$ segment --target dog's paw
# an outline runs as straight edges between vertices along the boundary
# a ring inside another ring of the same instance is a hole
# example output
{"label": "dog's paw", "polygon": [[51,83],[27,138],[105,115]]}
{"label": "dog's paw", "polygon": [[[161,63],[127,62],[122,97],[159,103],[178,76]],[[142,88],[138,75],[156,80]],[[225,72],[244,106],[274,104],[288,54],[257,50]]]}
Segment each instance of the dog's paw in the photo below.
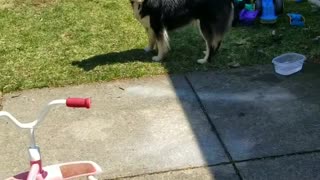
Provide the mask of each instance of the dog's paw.
{"label": "dog's paw", "polygon": [[162,58],[158,56],[156,56],[152,57],[152,60],[155,61],[161,61],[162,59]]}
{"label": "dog's paw", "polygon": [[144,48],[144,51],[147,53],[151,52],[153,49],[149,47],[145,47],[147,48]]}
{"label": "dog's paw", "polygon": [[204,64],[207,63],[207,60],[205,59],[200,59],[196,61],[200,64]]}

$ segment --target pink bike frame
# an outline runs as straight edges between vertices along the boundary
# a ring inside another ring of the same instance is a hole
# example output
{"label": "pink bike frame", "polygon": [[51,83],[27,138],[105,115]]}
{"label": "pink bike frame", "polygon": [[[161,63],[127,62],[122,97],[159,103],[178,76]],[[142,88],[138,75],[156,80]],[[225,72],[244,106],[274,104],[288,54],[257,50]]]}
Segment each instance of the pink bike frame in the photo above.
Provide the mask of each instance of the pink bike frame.
{"label": "pink bike frame", "polygon": [[[41,172],[41,170],[39,169],[41,169],[39,164],[37,163],[33,163],[35,164],[32,164],[28,175],[27,180],[31,180],[36,179],[41,180],[38,178],[44,179],[45,177]],[[43,169],[42,171],[44,172]],[[40,177],[37,177],[38,176]]]}

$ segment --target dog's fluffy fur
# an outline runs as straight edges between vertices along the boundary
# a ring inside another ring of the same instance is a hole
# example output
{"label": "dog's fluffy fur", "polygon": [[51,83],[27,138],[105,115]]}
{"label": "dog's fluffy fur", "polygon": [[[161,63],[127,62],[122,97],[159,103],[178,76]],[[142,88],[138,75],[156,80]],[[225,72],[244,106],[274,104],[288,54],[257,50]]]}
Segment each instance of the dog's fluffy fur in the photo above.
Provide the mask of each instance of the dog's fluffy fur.
{"label": "dog's fluffy fur", "polygon": [[135,16],[146,29],[149,39],[149,44],[145,49],[145,51],[150,51],[156,48],[158,49],[158,55],[151,58],[155,61],[161,61],[169,51],[169,46],[167,30],[172,30],[186,25],[194,20],[197,20],[200,32],[206,43],[205,57],[197,61],[200,63],[207,63],[218,49],[220,45],[224,35],[231,26],[233,18],[233,5],[232,0],[130,0]]}

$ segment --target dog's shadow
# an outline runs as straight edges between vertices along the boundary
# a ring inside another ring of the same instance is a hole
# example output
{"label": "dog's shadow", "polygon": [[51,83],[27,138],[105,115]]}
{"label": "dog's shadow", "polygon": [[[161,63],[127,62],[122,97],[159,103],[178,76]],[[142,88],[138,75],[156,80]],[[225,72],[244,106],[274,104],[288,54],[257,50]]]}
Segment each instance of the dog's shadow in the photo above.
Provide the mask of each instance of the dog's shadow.
{"label": "dog's shadow", "polygon": [[87,59],[81,60],[77,60],[72,62],[72,65],[77,66],[85,71],[89,71],[94,69],[98,66],[101,66],[109,64],[122,63],[131,62],[136,61],[147,62],[151,61],[152,53],[147,53],[142,49],[132,49],[130,50],[118,52],[113,52],[105,54],[99,55],[94,56]]}

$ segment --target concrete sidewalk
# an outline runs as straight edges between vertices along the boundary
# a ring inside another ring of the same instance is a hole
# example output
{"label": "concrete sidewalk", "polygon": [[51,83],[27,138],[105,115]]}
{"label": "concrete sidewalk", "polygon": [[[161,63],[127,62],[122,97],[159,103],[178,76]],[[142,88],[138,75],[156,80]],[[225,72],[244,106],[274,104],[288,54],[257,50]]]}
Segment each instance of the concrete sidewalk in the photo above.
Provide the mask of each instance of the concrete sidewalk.
{"label": "concrete sidewalk", "polygon": [[[104,171],[100,179],[122,178],[127,179],[209,179],[224,180],[243,179],[247,180],[266,179],[273,179],[307,180],[320,179],[320,65],[306,64],[303,71],[289,77],[282,77],[275,74],[271,66],[259,66],[204,73],[191,73],[186,75],[160,76],[151,78],[117,81],[109,83],[84,85],[73,87],[33,90],[3,95],[3,110],[10,112],[20,120],[25,122],[33,120],[43,105],[54,99],[70,97],[91,97],[93,101],[91,110],[79,109],[57,108],[52,111],[36,132],[38,143],[41,148],[44,165],[79,160],[91,160],[100,164]],[[29,141],[26,132],[17,130],[11,123],[0,123],[0,167],[0,180],[28,168],[27,149]]]}

